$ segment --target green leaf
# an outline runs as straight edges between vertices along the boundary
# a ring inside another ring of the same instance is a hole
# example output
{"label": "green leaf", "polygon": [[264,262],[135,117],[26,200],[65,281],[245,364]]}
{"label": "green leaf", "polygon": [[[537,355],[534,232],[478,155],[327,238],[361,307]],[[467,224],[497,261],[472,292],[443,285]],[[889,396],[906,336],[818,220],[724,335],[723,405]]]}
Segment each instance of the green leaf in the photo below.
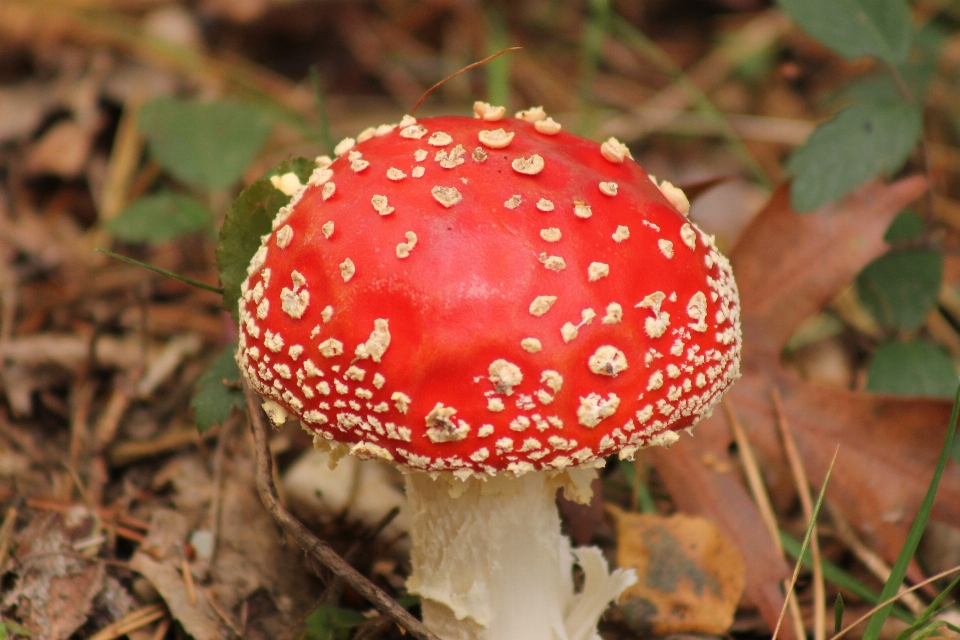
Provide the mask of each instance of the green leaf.
{"label": "green leaf", "polygon": [[193,186],[206,189],[223,189],[232,186],[254,159],[272,130],[272,121],[260,110],[247,104],[230,101],[220,101],[204,103],[190,102],[167,96],[152,100],[141,109],[139,117],[139,129],[146,137],[151,155],[173,176]]}
{"label": "green leaf", "polygon": [[868,371],[866,387],[869,391],[911,396],[950,397],[958,386],[958,376],[947,354],[939,347],[925,340],[919,339],[907,342],[894,341],[883,345],[875,352]]}
{"label": "green leaf", "polygon": [[944,259],[940,251],[928,249],[904,249],[890,251],[869,263],[856,278],[857,291],[864,305],[879,322],[889,328],[904,331],[911,331],[919,328],[936,303],[943,275]]}
{"label": "green leaf", "polygon": [[907,209],[898,214],[894,219],[886,231],[883,240],[889,244],[895,244],[920,239],[926,231],[926,222],[921,216],[911,209]]}
{"label": "green leaf", "polygon": [[[929,87],[937,72],[941,53],[949,33],[945,27],[935,21],[930,21],[916,33],[914,39],[915,45],[906,63],[898,67],[900,76],[916,103],[925,104]],[[888,67],[877,73],[856,77],[841,94],[855,102],[886,102],[903,100],[903,91]]]}
{"label": "green leaf", "polygon": [[146,243],[154,245],[161,244],[180,236],[199,231],[211,230],[213,214],[204,204],[193,198],[169,191],[164,191],[159,193],[141,198],[132,203],[105,225],[106,230],[115,237],[125,242]]}
{"label": "green leaf", "polygon": [[314,161],[304,158],[296,158],[282,162],[248,187],[241,193],[228,212],[220,231],[220,240],[217,250],[217,262],[224,294],[224,307],[228,309],[235,319],[238,314],[238,303],[240,296],[240,285],[247,276],[247,267],[261,244],[261,236],[270,233],[272,221],[279,210],[289,202],[289,198],[271,184],[270,177],[293,171],[305,185],[315,167]]}
{"label": "green leaf", "polygon": [[349,636],[351,630],[367,620],[362,614],[354,610],[326,605],[321,605],[312,611],[305,620],[306,632],[302,635],[303,640],[346,640]]}
{"label": "green leaf", "polygon": [[240,379],[240,372],[234,358],[238,345],[234,344],[223,350],[204,373],[199,377],[195,385],[195,391],[190,403],[198,429],[202,434],[215,424],[221,424],[227,419],[234,408],[243,410],[245,403],[244,395],[239,387]]}
{"label": "green leaf", "polygon": [[778,0],[779,5],[804,31],[849,60],[864,56],[874,57],[893,65],[903,64],[909,54],[913,31],[909,5],[903,0]]}
{"label": "green leaf", "polygon": [[901,167],[920,139],[922,128],[922,116],[919,109],[904,102],[854,105],[843,110],[830,120],[818,126],[803,145],[792,154],[787,165],[787,172],[796,175],[791,188],[791,203],[796,211],[810,211],[833,201],[881,173],[891,174]]}
{"label": "green leaf", "polygon": [[[881,600],[886,600],[895,596],[903,582],[908,566],[916,551],[930,515],[938,487],[949,457],[955,435],[960,404],[960,386],[958,386],[954,374],[954,403],[945,439],[937,465],[926,494],[921,506],[881,593]],[[877,640],[893,606],[893,602],[880,609],[872,615],[862,636],[862,640]]]}

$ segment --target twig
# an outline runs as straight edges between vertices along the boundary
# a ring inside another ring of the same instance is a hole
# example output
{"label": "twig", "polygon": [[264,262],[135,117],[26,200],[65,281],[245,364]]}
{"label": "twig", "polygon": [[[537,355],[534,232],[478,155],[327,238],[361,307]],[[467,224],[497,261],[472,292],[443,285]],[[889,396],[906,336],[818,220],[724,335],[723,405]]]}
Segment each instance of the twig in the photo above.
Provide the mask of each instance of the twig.
{"label": "twig", "polygon": [[483,65],[491,61],[508,52],[521,49],[523,47],[508,47],[482,60],[473,63],[448,76],[431,87],[425,92],[411,110],[409,114],[414,115],[421,105],[432,92],[453,78],[465,72]]}
{"label": "twig", "polygon": [[161,621],[151,639],[152,640],[162,640],[165,638],[168,631],[171,625],[171,618],[165,616]]}
{"label": "twig", "polygon": [[6,561],[14,526],[17,518],[18,512],[15,507],[9,507],[0,526],[0,572],[3,572],[3,567]]}
{"label": "twig", "polygon": [[122,467],[141,459],[158,455],[190,445],[199,445],[204,441],[215,437],[220,433],[220,429],[216,426],[201,434],[196,429],[188,427],[175,429],[164,433],[152,440],[144,441],[129,441],[116,444],[108,450],[108,461],[112,467]]}
{"label": "twig", "polygon": [[212,566],[216,557],[221,519],[223,488],[224,464],[227,443],[232,435],[233,429],[239,421],[236,413],[222,424],[213,459],[213,485],[214,489],[209,518],[212,544],[209,558],[206,562],[206,567]]}
{"label": "twig", "polygon": [[283,530],[294,539],[301,548],[341,578],[362,596],[419,640],[441,640],[389,596],[342,559],[324,542],[315,536],[280,503],[273,477],[273,462],[269,449],[265,416],[260,408],[259,397],[245,384],[244,389],[256,450],[257,487],[264,505]]}
{"label": "twig", "polygon": [[139,629],[156,620],[166,616],[166,608],[161,604],[152,604],[133,611],[105,627],[90,638],[90,640],[114,640],[122,637],[130,632]]}
{"label": "twig", "polygon": [[812,527],[810,546],[813,571],[814,629],[814,640],[824,640],[826,632],[826,600],[823,571],[820,558],[819,538],[816,525],[813,521],[813,505],[806,473],[782,405],[782,400],[778,389],[774,386],[771,393],[777,419],[776,423],[778,427],[783,441],[783,445],[796,486],[807,525]]}
{"label": "twig", "polygon": [[392,624],[392,620],[386,616],[382,615],[365,622],[357,627],[353,640],[370,640],[384,631]]}
{"label": "twig", "polygon": [[[96,511],[99,517],[105,520],[116,518],[116,521],[132,529],[138,529],[146,532],[150,527],[149,523],[139,518],[124,514],[115,514],[111,509],[104,507],[98,507]],[[65,513],[75,505],[72,503],[66,503],[38,497],[29,497],[26,502],[27,506],[33,509],[48,511],[54,511],[60,513]]]}
{"label": "twig", "polygon": [[206,599],[214,611],[231,630],[237,637],[242,637],[240,630],[234,623],[227,614],[216,602],[212,594],[207,592],[207,590],[200,588],[198,590]]}
{"label": "twig", "polygon": [[186,558],[182,558],[181,563],[181,570],[185,585],[188,601],[191,606],[195,606],[197,602],[196,588],[194,583],[193,578],[189,564]]}

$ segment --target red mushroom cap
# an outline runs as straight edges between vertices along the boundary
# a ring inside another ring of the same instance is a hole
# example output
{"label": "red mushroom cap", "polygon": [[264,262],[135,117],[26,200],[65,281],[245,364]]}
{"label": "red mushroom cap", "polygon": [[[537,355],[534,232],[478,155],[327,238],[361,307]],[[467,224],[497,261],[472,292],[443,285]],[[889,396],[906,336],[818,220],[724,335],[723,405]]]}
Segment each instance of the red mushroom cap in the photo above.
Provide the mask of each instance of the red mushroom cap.
{"label": "red mushroom cap", "polygon": [[564,132],[538,109],[497,121],[458,117],[430,118],[367,130],[357,143],[345,139],[333,164],[321,159],[310,181],[279,214],[251,265],[240,304],[240,368],[252,386],[323,439],[345,443],[355,455],[393,460],[415,470],[493,473],[602,464],[602,457],[618,451],[625,456],[648,444],[668,444],[710,410],[738,374],[740,348],[739,301],[729,265],[706,236],[670,203],[686,201],[672,186],[657,186],[614,138],[602,145]]}

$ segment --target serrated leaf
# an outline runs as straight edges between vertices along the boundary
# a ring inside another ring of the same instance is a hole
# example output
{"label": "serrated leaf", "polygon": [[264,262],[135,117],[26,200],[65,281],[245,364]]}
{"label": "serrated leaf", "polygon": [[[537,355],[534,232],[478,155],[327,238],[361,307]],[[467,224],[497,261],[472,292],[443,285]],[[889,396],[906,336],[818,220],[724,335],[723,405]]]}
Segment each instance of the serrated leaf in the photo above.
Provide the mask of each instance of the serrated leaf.
{"label": "serrated leaf", "polygon": [[[198,379],[195,385],[195,391],[190,403],[198,429],[202,433],[216,424],[221,424],[227,419],[234,408],[243,410],[245,403],[244,396],[239,387],[240,379],[240,372],[234,359],[237,344],[225,348]],[[237,386],[229,386],[225,383],[236,383]]]}
{"label": "serrated leaf", "polygon": [[889,328],[904,331],[912,331],[921,326],[929,312],[935,306],[943,275],[944,261],[941,251],[926,249],[906,249],[891,251],[870,262],[857,276],[856,281],[858,293],[864,305],[879,322]]}
{"label": "serrated leaf", "polygon": [[165,96],[151,101],[140,110],[138,125],[147,140],[150,153],[173,176],[193,186],[206,189],[223,189],[234,185],[256,156],[272,130],[272,121],[260,110],[247,104],[231,101],[196,103]]}
{"label": "serrated leaf", "polygon": [[894,341],[883,345],[875,352],[869,368],[866,387],[869,391],[911,396],[923,396],[947,398],[952,397],[956,391],[958,383],[958,376],[947,354],[939,347],[925,340],[919,339],[907,342]]}
{"label": "serrated leaf", "polygon": [[907,209],[898,214],[886,231],[883,238],[888,244],[895,244],[920,239],[926,231],[926,223],[922,217],[911,209]]}
{"label": "serrated leaf", "polygon": [[204,204],[191,197],[167,191],[137,199],[104,226],[115,237],[126,242],[141,242],[156,245],[193,232],[211,230],[212,226],[213,214]]}
{"label": "serrated leaf", "polygon": [[804,31],[849,60],[864,56],[874,57],[894,65],[899,65],[905,62],[910,49],[913,30],[909,7],[904,0],[778,0],[778,4]]}
{"label": "serrated leaf", "polygon": [[854,105],[843,110],[830,120],[818,126],[803,145],[792,154],[787,165],[787,172],[795,175],[791,188],[791,203],[795,210],[803,212],[813,210],[831,202],[848,193],[861,184],[881,173],[891,174],[901,167],[919,140],[922,128],[922,114],[916,107],[902,102]]}
{"label": "serrated leaf", "polygon": [[314,162],[305,158],[296,158],[282,162],[241,192],[229,210],[220,231],[220,240],[217,250],[217,262],[223,294],[224,305],[235,319],[238,314],[238,303],[240,295],[240,285],[247,276],[247,267],[261,244],[261,236],[270,233],[272,221],[280,208],[289,203],[289,198],[271,184],[270,177],[293,171],[304,185],[315,168]]}

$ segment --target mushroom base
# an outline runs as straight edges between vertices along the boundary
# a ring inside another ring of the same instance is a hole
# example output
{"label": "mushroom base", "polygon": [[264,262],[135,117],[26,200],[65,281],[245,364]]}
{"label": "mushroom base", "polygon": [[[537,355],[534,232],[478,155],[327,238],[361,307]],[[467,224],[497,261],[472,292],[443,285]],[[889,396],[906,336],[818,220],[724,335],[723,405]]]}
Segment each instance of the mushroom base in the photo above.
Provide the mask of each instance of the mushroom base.
{"label": "mushroom base", "polygon": [[[555,496],[557,488],[565,484],[560,478],[538,472],[516,477],[499,476],[487,481],[472,478],[464,482],[443,475],[435,480],[425,473],[408,472],[406,483],[410,512],[413,569],[407,585],[410,592],[421,595],[424,623],[444,640],[588,640],[595,637],[596,622],[611,600],[636,580],[634,573],[617,570],[610,574],[600,552],[593,548],[572,550],[569,540],[561,534]],[[574,594],[572,575],[575,553],[586,574],[585,587],[580,594]],[[578,478],[575,487],[583,487],[583,478]]]}

